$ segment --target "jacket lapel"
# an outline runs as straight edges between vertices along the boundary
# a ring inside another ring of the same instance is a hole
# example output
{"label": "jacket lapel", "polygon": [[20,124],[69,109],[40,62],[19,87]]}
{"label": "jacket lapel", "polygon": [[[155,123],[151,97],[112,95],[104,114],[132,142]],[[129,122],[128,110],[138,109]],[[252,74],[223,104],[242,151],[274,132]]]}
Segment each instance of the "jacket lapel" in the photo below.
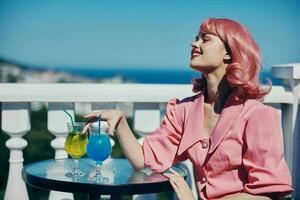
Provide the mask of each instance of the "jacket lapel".
{"label": "jacket lapel", "polygon": [[229,131],[232,126],[238,115],[242,111],[243,107],[244,100],[238,97],[235,93],[236,92],[232,92],[227,101],[222,111],[219,119],[217,123],[215,128],[210,137],[210,148],[208,153],[212,153],[220,143]]}
{"label": "jacket lapel", "polygon": [[[196,143],[202,139],[203,139],[202,135],[204,114],[204,96],[201,94],[199,94],[192,105],[186,120],[182,138],[179,145],[177,154],[180,155]],[[212,153],[220,143],[229,131],[234,122],[238,115],[242,111],[243,107],[244,100],[240,98],[233,91],[229,97],[223,109],[217,124],[210,138],[210,148],[208,153]]]}
{"label": "jacket lapel", "polygon": [[185,125],[182,138],[179,145],[177,154],[180,155],[189,148],[196,143],[201,139],[201,133],[203,129],[203,119],[204,109],[203,111],[204,96],[201,94],[199,94],[191,106],[188,116],[186,118]]}

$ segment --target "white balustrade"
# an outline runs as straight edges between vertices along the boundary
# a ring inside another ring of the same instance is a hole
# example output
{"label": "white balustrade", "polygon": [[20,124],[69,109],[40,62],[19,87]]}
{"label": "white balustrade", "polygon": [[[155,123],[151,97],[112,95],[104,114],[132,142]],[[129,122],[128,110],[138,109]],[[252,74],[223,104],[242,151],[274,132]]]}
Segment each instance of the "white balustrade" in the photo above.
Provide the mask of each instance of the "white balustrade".
{"label": "white balustrade", "polygon": [[[181,99],[185,97],[193,95],[191,89],[192,85],[141,84],[0,84],[0,102],[2,102],[2,130],[12,137],[6,142],[6,146],[10,149],[10,167],[5,195],[5,199],[29,199],[24,182],[22,181],[20,172],[23,165],[23,158],[22,151],[28,142],[21,137],[30,130],[30,112],[29,103],[34,102],[48,103],[48,130],[57,137],[50,144],[55,150],[55,158],[65,158],[67,155],[63,148],[65,139],[67,132],[66,122],[70,120],[66,114],[61,111],[61,109],[67,109],[74,117],[75,111],[74,103],[78,103],[84,106],[78,107],[78,112],[82,113],[99,110],[118,107],[125,103],[125,108],[131,109],[130,104],[133,105],[133,111],[125,111],[128,113],[132,113],[134,118],[134,129],[139,134],[146,134],[154,130],[159,126],[162,112],[162,105],[172,98],[176,98]],[[271,93],[267,95],[264,102],[281,110],[284,138],[285,152],[287,161],[292,173],[294,188],[294,198],[300,198],[300,174],[296,172],[300,165],[300,161],[299,128],[299,117],[300,77],[300,64],[294,64],[280,65],[273,67],[272,71],[274,76],[283,80],[283,86],[273,86]],[[66,194],[57,193],[56,198],[51,192],[50,199],[72,198],[72,196],[63,196]],[[87,112],[84,108],[88,108]]]}
{"label": "white balustrade", "polygon": [[133,126],[136,133],[141,136],[144,136],[155,130],[155,129],[159,127],[161,119],[160,118],[160,104],[158,103],[134,103],[134,122]]}
{"label": "white balustrade", "polygon": [[27,133],[30,129],[29,103],[16,103],[9,102],[5,103],[2,103],[2,130],[12,137],[6,141],[6,147],[10,149],[9,167],[9,171],[7,184],[4,199],[7,200],[17,199],[18,200],[27,200],[29,199],[27,191],[26,186],[21,177],[21,172],[23,165],[23,154],[22,150],[27,146],[27,141],[22,138],[23,135]]}

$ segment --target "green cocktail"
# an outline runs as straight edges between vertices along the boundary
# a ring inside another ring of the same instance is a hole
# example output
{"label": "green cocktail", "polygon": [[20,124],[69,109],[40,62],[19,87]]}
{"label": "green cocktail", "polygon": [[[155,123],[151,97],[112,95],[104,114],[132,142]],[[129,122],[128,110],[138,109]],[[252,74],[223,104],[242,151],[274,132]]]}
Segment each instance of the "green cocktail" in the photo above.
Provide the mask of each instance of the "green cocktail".
{"label": "green cocktail", "polygon": [[88,142],[88,138],[86,133],[83,131],[85,126],[85,122],[75,122],[74,125],[71,123],[67,123],[67,125],[69,132],[67,137],[65,143],[64,147],[67,153],[74,159],[74,163],[73,168],[71,173],[70,173],[65,174],[69,177],[79,176],[83,176],[85,174],[79,170],[79,159],[86,154],[86,147]]}

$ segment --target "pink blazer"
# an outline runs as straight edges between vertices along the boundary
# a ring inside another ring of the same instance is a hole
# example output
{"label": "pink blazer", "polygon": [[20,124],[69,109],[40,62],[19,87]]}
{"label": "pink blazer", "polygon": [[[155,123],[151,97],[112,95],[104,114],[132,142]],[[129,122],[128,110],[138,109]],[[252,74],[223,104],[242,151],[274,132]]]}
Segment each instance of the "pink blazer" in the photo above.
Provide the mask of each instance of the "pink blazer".
{"label": "pink blazer", "polygon": [[216,126],[210,138],[204,138],[202,134],[204,111],[204,96],[200,94],[179,101],[174,99],[168,102],[166,114],[161,126],[150,135],[145,138],[143,145],[143,149],[145,161],[145,165],[156,172],[162,172],[178,162],[188,159],[193,163],[196,173],[198,190],[202,199],[209,199],[220,198],[227,195],[239,192],[244,192],[252,194],[273,193],[280,195],[289,193],[293,191],[291,182],[291,178],[288,167],[284,158],[284,152],[281,122],[279,114],[274,108],[267,106],[256,100],[241,100],[233,92],[227,101]]}

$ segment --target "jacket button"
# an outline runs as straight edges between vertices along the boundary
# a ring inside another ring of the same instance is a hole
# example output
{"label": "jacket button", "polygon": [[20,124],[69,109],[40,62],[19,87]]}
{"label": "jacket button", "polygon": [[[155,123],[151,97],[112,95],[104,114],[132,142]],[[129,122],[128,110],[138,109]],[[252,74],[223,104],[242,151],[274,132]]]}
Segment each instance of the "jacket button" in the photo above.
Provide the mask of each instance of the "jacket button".
{"label": "jacket button", "polygon": [[202,146],[204,149],[208,148],[208,143],[206,142],[202,142]]}
{"label": "jacket button", "polygon": [[206,177],[202,177],[202,182],[206,183],[207,182],[207,178]]}

